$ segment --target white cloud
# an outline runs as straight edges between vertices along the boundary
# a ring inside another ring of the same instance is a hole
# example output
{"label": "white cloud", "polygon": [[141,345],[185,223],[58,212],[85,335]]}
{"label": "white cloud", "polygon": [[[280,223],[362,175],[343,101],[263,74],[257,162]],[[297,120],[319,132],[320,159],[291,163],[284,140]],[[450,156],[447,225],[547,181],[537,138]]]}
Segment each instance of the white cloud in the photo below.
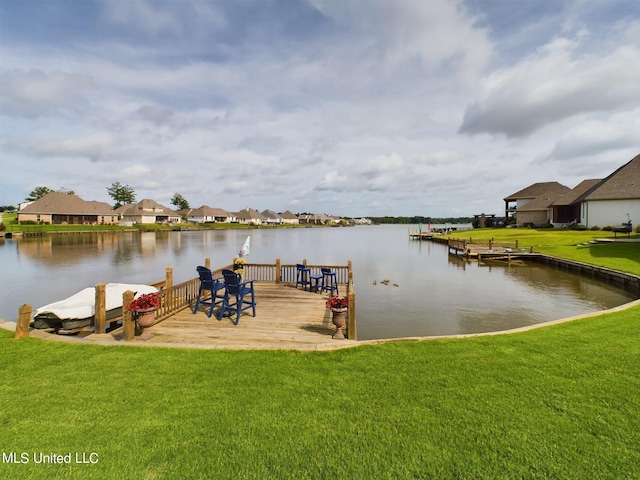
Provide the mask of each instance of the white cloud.
{"label": "white cloud", "polygon": [[84,75],[57,71],[46,73],[38,69],[33,69],[28,71],[20,70],[10,70],[0,76],[0,112],[5,115],[21,117],[34,118],[60,110],[73,108],[83,103],[84,95],[93,85],[92,79]]}
{"label": "white cloud", "polygon": [[509,137],[520,137],[529,135],[550,123],[558,122],[581,113],[616,111],[638,103],[638,86],[640,82],[640,44],[623,44],[611,50],[584,53],[580,48],[587,37],[583,30],[573,39],[556,38],[512,67],[504,68],[494,72],[485,79],[481,98],[467,107],[460,129],[460,133],[473,134],[486,133],[503,134]]}

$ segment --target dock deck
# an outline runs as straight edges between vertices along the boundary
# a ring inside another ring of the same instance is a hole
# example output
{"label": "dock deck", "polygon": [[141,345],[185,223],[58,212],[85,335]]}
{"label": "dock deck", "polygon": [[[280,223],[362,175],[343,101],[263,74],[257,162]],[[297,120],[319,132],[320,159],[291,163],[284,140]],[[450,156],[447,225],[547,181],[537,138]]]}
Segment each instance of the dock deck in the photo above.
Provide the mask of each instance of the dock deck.
{"label": "dock deck", "polygon": [[[255,282],[256,317],[252,317],[250,312],[243,312],[238,325],[234,325],[232,319],[224,317],[219,322],[215,316],[208,318],[205,305],[195,314],[188,308],[180,311],[148,329],[152,336],[147,340],[122,341],[122,328],[109,333],[98,335],[94,334],[71,336],[57,335],[31,329],[29,336],[57,341],[92,343],[106,345],[129,345],[213,349],[272,349],[310,351],[333,350],[362,344],[355,340],[335,340],[331,337],[336,329],[331,322],[331,310],[324,308],[328,295],[305,291],[290,284],[278,284],[267,282]],[[341,293],[346,291],[346,285],[339,285]]]}

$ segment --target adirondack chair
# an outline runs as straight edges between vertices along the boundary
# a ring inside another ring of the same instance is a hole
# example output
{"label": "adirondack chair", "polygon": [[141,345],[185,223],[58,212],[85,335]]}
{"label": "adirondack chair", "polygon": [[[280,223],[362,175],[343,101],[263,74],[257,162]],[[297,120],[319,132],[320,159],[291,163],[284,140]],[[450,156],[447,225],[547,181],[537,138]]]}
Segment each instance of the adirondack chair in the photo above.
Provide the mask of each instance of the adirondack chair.
{"label": "adirondack chair", "polygon": [[252,316],[256,317],[256,306],[254,288],[254,280],[241,282],[240,276],[231,270],[224,269],[222,273],[224,280],[225,291],[222,306],[219,311],[217,320],[221,320],[224,315],[236,313],[234,324],[238,325],[241,314],[244,310],[252,309]]}
{"label": "adirondack chair", "polygon": [[[212,316],[214,306],[222,303],[224,296],[224,283],[219,279],[213,278],[211,270],[203,266],[198,266],[197,270],[200,280],[200,284],[197,298],[193,313],[196,314],[200,305],[209,305],[208,317]],[[205,296],[208,291],[210,295],[210,297]]]}
{"label": "adirondack chair", "polygon": [[311,273],[310,268],[303,264],[296,264],[296,289],[299,284],[305,291],[311,284],[310,277]]}
{"label": "adirondack chair", "polygon": [[335,289],[335,294],[339,295],[338,289],[337,276],[335,272],[328,268],[323,267],[321,270],[322,276],[323,274],[321,292],[328,291],[331,296],[333,296],[333,292]]}

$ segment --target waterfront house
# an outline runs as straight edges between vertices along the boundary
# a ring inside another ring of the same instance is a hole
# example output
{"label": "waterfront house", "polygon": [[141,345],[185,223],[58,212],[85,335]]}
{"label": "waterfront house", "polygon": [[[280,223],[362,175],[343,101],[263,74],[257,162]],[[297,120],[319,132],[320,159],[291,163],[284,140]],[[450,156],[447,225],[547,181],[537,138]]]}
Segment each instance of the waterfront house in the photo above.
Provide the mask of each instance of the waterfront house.
{"label": "waterfront house", "polygon": [[158,223],[179,223],[181,219],[180,215],[172,209],[166,207],[151,199],[144,199],[136,204],[131,204],[123,205],[115,211],[120,217],[123,223],[153,224]]}
{"label": "waterfront house", "polygon": [[551,204],[561,196],[571,190],[569,188],[557,182],[542,182],[540,183],[535,183],[519,191],[504,198],[505,204],[505,218],[508,223],[510,217],[515,216],[517,224],[538,226],[551,222]]}
{"label": "waterfront house", "polygon": [[18,223],[29,221],[53,224],[116,224],[118,220],[118,215],[107,202],[85,201],[76,195],[58,192],[50,192],[37,200],[27,205],[18,212]]}
{"label": "waterfront house", "polygon": [[283,223],[288,224],[299,224],[300,222],[299,218],[294,214],[290,211],[288,210],[286,211],[279,214],[279,215],[282,220]]}
{"label": "waterfront house", "polygon": [[639,154],[605,178],[601,180],[588,180],[578,185],[572,198],[566,199],[560,199],[554,203],[554,213],[558,214],[557,219],[559,223],[567,219],[561,215],[568,207],[579,223],[589,228],[597,226],[601,227],[618,225],[631,221],[640,224],[640,154]]}
{"label": "waterfront house", "polygon": [[245,208],[235,214],[236,218],[239,223],[257,225],[261,225],[265,221],[265,217],[259,212],[253,209],[249,208]]}
{"label": "waterfront house", "polygon": [[282,224],[283,220],[281,216],[277,213],[271,210],[266,210],[262,211],[261,214],[264,218],[264,222],[271,225]]}
{"label": "waterfront house", "polygon": [[202,206],[194,209],[185,209],[177,212],[183,217],[186,217],[188,222],[193,223],[213,223],[217,222],[226,223],[230,223],[235,221],[235,216],[231,214],[231,213],[219,208],[213,208],[203,204]]}
{"label": "waterfront house", "polygon": [[557,199],[552,205],[553,212],[552,217],[554,226],[563,226],[580,223],[580,204],[579,200],[585,193],[589,191],[595,186],[603,180],[600,179],[592,179],[583,181],[574,188]]}
{"label": "waterfront house", "polygon": [[505,198],[505,218],[515,215],[518,224],[538,226],[551,223],[555,226],[564,226],[577,223],[590,228],[597,226],[602,227],[619,225],[631,221],[640,222],[640,155],[638,155],[603,179],[591,179],[582,181],[575,188],[570,189],[556,182],[536,183]]}

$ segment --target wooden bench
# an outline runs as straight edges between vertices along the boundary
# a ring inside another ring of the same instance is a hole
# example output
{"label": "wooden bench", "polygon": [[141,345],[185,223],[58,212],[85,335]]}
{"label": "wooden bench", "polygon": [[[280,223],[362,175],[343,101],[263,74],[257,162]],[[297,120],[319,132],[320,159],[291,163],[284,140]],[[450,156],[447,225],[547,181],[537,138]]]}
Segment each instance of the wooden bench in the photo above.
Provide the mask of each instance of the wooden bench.
{"label": "wooden bench", "polygon": [[626,233],[629,238],[632,231],[632,224],[633,223],[629,222],[628,223],[624,223],[619,226],[616,226],[612,229],[614,233],[614,238],[617,238],[617,233]]}

